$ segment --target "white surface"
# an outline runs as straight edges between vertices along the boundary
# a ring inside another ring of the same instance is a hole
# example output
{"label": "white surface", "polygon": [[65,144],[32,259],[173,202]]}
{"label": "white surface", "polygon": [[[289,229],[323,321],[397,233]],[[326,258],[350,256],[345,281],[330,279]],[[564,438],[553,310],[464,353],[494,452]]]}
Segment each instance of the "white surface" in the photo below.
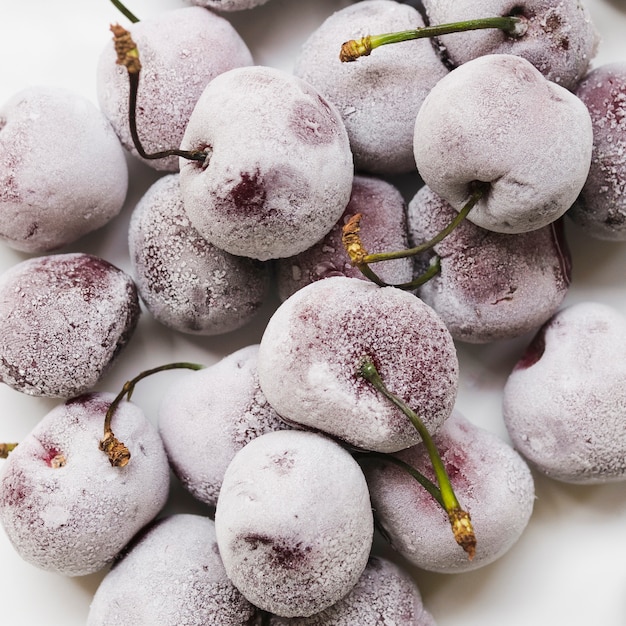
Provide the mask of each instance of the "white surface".
{"label": "white surface", "polygon": [[[537,503],[530,525],[518,544],[498,562],[475,572],[450,576],[415,573],[426,603],[440,626],[551,626],[626,625],[626,487],[622,484],[588,487],[567,486],[536,477]],[[19,2],[3,1],[0,15],[3,30],[0,39],[0,102],[28,84],[47,83],[68,87],[95,100],[95,63],[109,37],[108,24],[126,21],[107,0],[35,0]],[[77,626],[85,623],[90,599],[103,574],[71,579],[41,571],[21,561],[0,529],[0,623],[12,626]],[[233,350],[258,341],[274,303],[269,303],[255,325],[223,337],[199,339],[166,331],[145,314],[128,349],[99,387],[113,392],[141,370],[178,359],[209,364]],[[229,16],[251,48],[257,62],[289,70],[301,42],[325,17],[348,2],[339,0],[270,0],[266,5],[245,13]],[[470,419],[506,438],[501,416],[500,393],[507,374],[528,338],[496,345],[460,347],[461,385],[457,406]],[[566,303],[588,299],[605,302],[626,313],[625,273],[626,245],[596,242],[569,229],[574,265],[574,282]],[[114,223],[68,248],[95,253],[129,271],[126,231],[130,210],[156,175],[143,166],[131,164],[132,183],[125,210]],[[19,441],[56,402],[28,397],[0,385],[0,441]],[[595,64],[626,58],[626,1],[586,0],[603,40]],[[182,373],[170,371],[140,383],[133,399],[153,417],[163,386]],[[129,0],[129,8],[141,18],[184,5],[184,0]],[[202,511],[190,498],[176,490],[168,510]],[[0,272],[27,257],[2,246],[0,250]]]}

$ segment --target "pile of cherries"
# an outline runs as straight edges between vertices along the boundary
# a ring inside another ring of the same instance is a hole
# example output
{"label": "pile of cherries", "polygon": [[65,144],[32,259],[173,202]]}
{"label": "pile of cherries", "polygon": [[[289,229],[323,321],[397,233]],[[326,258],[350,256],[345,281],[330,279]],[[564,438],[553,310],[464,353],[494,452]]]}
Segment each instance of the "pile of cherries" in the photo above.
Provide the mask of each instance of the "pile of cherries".
{"label": "pile of cherries", "polygon": [[[516,544],[531,518],[535,496],[532,470],[566,483],[587,484],[626,480],[625,315],[603,304],[587,302],[562,308],[572,275],[563,222],[572,219],[590,238],[626,242],[626,63],[590,68],[599,37],[580,0],[531,0],[507,9],[495,2],[364,0],[341,7],[304,41],[292,73],[258,64],[227,16],[266,2],[194,0],[193,4],[140,21],[125,6],[97,67],[99,107],[61,88],[32,86],[0,106],[0,239],[30,257],[0,275],[0,381],[21,393],[60,401],[21,442],[0,445],[0,523],[20,556],[35,566],[72,577],[108,570],[95,594],[87,622],[91,626],[110,624],[355,626],[372,624],[435,625],[405,564],[437,573],[461,573],[492,563]],[[142,314],[176,333],[208,337],[239,331],[255,320],[274,293],[279,300],[259,343],[236,350],[213,365],[172,362],[138,374],[117,395],[94,390],[113,364],[123,361]],[[521,337],[535,335],[503,388],[503,415],[512,446],[468,420],[455,407],[459,383],[458,343],[484,344]],[[133,210],[128,235],[130,274],[93,254],[63,251],[117,218],[124,205],[129,183],[128,158],[139,159],[157,174]],[[156,425],[130,399],[140,380],[168,369],[191,369],[163,391]],[[161,514],[170,493],[171,472],[207,513]],[[415,196],[404,199],[399,180],[420,180]],[[372,551],[376,531],[394,557]]]}

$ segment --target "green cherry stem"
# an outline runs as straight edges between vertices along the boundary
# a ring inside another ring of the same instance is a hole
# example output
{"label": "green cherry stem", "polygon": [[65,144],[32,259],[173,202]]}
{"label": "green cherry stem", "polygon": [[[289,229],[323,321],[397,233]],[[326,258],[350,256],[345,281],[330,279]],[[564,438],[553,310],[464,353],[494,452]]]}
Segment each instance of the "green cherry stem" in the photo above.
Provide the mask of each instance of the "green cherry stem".
{"label": "green cherry stem", "polygon": [[139,56],[139,51],[129,32],[117,23],[110,28],[114,36],[114,43],[117,56],[116,64],[123,65],[127,69],[129,81],[129,113],[128,118],[130,131],[134,146],[141,157],[150,160],[154,160],[172,156],[177,156],[194,161],[206,162],[210,153],[200,150],[189,151],[177,149],[171,149],[148,154],[143,147],[138,133],[136,116],[137,102],[141,64]]}
{"label": "green cherry stem", "polygon": [[132,23],[136,23],[139,22],[139,18],[138,18],[119,0],[111,0],[112,4]]}
{"label": "green cherry stem", "polygon": [[525,18],[513,16],[497,16],[456,22],[447,24],[427,26],[411,30],[375,35],[369,35],[357,40],[350,40],[342,44],[339,57],[342,62],[356,61],[359,57],[371,55],[372,50],[384,45],[402,42],[416,39],[436,37],[452,33],[483,29],[500,29],[512,37],[521,37],[527,32],[527,22]]}
{"label": "green cherry stem", "polygon": [[413,477],[438,503],[445,511],[445,505],[439,487],[418,470],[394,455],[380,452],[370,451],[366,452],[359,452],[354,454],[355,458],[364,460],[371,459],[376,459],[383,462],[394,464]]}
{"label": "green cherry stem", "polygon": [[409,282],[391,285],[385,282],[375,273],[370,264],[409,257],[418,255],[431,249],[439,243],[461,224],[478,201],[485,195],[488,185],[476,182],[467,202],[450,223],[430,240],[412,248],[402,250],[369,254],[365,248],[360,237],[362,213],[354,214],[343,227],[342,236],[342,242],[352,264],[359,269],[366,278],[380,286],[393,286],[400,289],[409,290],[417,288],[429,280],[440,271],[440,257],[436,255],[432,259],[428,269],[421,275]]}
{"label": "green cherry stem", "polygon": [[360,365],[359,374],[365,379],[408,417],[419,434],[429,456],[439,487],[441,495],[441,502],[448,515],[455,539],[471,560],[475,553],[476,539],[469,514],[461,508],[451,484],[443,462],[435,444],[430,434],[418,414],[414,411],[399,397],[387,389],[370,357],[365,357]]}
{"label": "green cherry stem", "polygon": [[126,446],[115,436],[111,428],[111,424],[112,418],[121,401],[125,398],[130,401],[136,385],[141,380],[156,373],[176,369],[184,369],[199,370],[205,367],[199,364],[184,362],[176,362],[159,366],[142,372],[134,378],[126,382],[123,386],[121,390],[111,403],[105,415],[104,426],[104,434],[99,446],[102,451],[106,453],[112,466],[117,467],[123,467],[128,464],[130,457],[130,452]]}

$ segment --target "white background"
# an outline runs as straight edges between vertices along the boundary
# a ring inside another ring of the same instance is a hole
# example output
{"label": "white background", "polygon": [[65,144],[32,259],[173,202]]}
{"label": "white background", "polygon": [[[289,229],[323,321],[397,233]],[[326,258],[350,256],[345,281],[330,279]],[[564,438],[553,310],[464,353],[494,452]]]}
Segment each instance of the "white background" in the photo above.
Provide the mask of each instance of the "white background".
{"label": "white background", "polygon": [[[527,626],[582,625],[626,626],[626,484],[586,487],[568,486],[536,476],[537,503],[529,527],[515,547],[495,564],[463,575],[415,574],[427,606],[441,626]],[[19,3],[2,0],[0,46],[0,103],[27,85],[42,83],[64,86],[95,100],[95,64],[109,37],[110,22],[127,22],[107,0],[34,0]],[[0,622],[4,625],[78,626],[85,623],[90,599],[103,574],[72,579],[38,570],[20,559],[0,529]],[[259,341],[265,323],[276,302],[267,305],[256,322],[238,332],[216,338],[196,338],[166,331],[145,314],[129,347],[99,388],[117,392],[123,382],[144,369],[179,359],[210,364],[231,351]],[[253,51],[256,62],[290,70],[300,44],[326,17],[349,2],[337,0],[270,0],[266,6],[229,17]],[[485,346],[459,346],[461,383],[457,406],[468,418],[507,439],[501,416],[501,387],[528,338],[518,340]],[[573,285],[565,303],[591,299],[613,305],[626,314],[624,271],[626,267],[626,244],[595,242],[570,227],[568,231],[574,265]],[[131,186],[124,211],[112,224],[62,251],[79,250],[95,253],[129,271],[126,231],[131,209],[156,176],[147,168],[131,161]],[[57,401],[27,397],[0,385],[0,441],[19,441]],[[586,0],[602,39],[595,65],[614,60],[626,60],[626,1]],[[182,374],[171,371],[139,384],[134,399],[153,419],[163,386]],[[142,19],[184,5],[183,0],[129,0],[129,8]],[[176,490],[167,510],[203,511],[190,498]],[[0,272],[28,256],[0,245]]]}

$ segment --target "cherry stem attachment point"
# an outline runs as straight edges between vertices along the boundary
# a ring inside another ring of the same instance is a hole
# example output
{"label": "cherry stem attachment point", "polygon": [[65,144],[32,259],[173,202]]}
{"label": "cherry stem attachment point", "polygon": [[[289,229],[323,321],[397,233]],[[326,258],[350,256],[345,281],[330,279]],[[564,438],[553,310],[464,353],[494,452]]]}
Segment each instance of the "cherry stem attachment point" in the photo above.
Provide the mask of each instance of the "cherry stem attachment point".
{"label": "cherry stem attachment point", "polygon": [[372,50],[384,45],[403,42],[416,39],[436,37],[453,33],[482,29],[500,29],[510,36],[517,38],[523,36],[527,31],[527,21],[524,17],[512,16],[498,16],[457,22],[445,24],[421,27],[416,29],[376,35],[369,35],[357,40],[349,40],[342,44],[339,57],[342,62],[352,62],[363,56],[371,55]]}
{"label": "cherry stem attachment point", "polygon": [[111,424],[112,418],[121,401],[125,398],[130,401],[136,385],[139,381],[156,373],[169,370],[178,369],[184,369],[199,370],[205,367],[202,365],[185,362],[176,362],[159,366],[142,372],[134,378],[126,382],[123,386],[121,390],[111,403],[105,415],[104,426],[104,435],[99,445],[100,449],[106,453],[112,466],[117,467],[123,467],[128,464],[130,457],[130,452],[126,446],[115,436],[111,428]]}
{"label": "cherry stem attachment point", "polygon": [[4,459],[8,458],[10,452],[11,452],[16,448],[18,444],[16,443],[0,443],[0,459]]}
{"label": "cherry stem attachment point", "polygon": [[469,514],[462,509],[457,499],[439,452],[430,434],[418,414],[414,411],[399,397],[387,389],[373,362],[369,357],[365,357],[360,365],[359,374],[407,416],[419,434],[429,456],[438,483],[441,496],[440,502],[447,513],[456,542],[460,545],[467,554],[471,561],[475,555],[476,539]]}
{"label": "cherry stem attachment point", "polygon": [[424,273],[410,282],[399,284],[389,284],[383,281],[372,269],[369,264],[415,256],[429,250],[439,243],[464,221],[471,210],[486,192],[487,185],[480,183],[476,183],[475,188],[464,206],[449,224],[430,240],[412,248],[395,251],[369,254],[365,248],[360,237],[362,214],[358,213],[352,216],[344,226],[342,234],[342,242],[352,264],[359,269],[364,276],[379,286],[391,286],[405,290],[412,290],[422,285],[436,275],[440,270],[440,259],[436,254],[431,261],[429,267]]}
{"label": "cherry stem attachment point", "polygon": [[134,146],[141,157],[148,160],[154,160],[174,156],[185,158],[189,160],[205,163],[211,154],[201,150],[193,150],[189,151],[177,149],[172,149],[151,153],[145,151],[138,134],[136,114],[137,106],[137,97],[139,85],[139,79],[142,68],[138,49],[130,34],[131,33],[118,24],[110,26],[114,36],[114,43],[117,56],[116,63],[127,68],[129,80],[129,111],[128,118],[130,132]]}
{"label": "cherry stem attachment point", "polygon": [[112,4],[132,23],[136,23],[139,22],[139,18],[138,18],[119,0],[111,0]]}

